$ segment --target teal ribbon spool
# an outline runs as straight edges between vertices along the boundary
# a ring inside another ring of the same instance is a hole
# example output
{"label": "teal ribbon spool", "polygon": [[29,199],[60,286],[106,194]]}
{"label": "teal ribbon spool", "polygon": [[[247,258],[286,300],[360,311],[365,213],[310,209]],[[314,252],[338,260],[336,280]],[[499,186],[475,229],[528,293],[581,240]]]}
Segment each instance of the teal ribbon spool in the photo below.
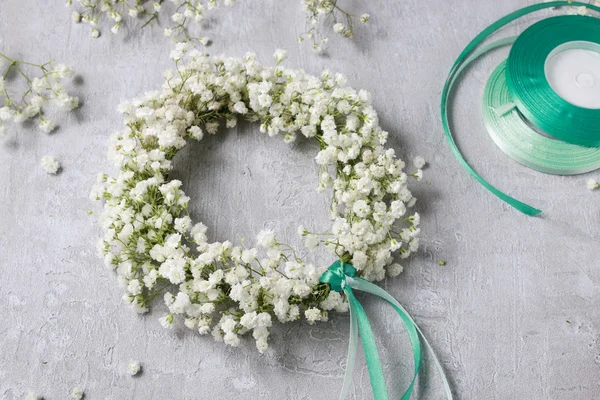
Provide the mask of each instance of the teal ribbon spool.
{"label": "teal ribbon spool", "polygon": [[516,38],[508,38],[486,45],[481,45],[485,40],[499,29],[519,18],[537,11],[544,9],[558,7],[583,7],[600,12],[600,7],[595,6],[587,3],[562,1],[555,1],[545,3],[535,4],[516,11],[498,20],[486,28],[471,41],[460,54],[452,67],[443,88],[441,98],[441,108],[442,124],[446,138],[455,157],[468,173],[488,190],[504,201],[524,214],[531,216],[541,214],[540,210],[522,202],[506,194],[489,183],[474,170],[464,158],[454,140],[448,114],[449,97],[455,83],[464,69],[476,58],[498,47],[513,43]]}
{"label": "teal ribbon spool", "polygon": [[355,296],[353,290],[358,290],[370,293],[381,298],[391,305],[400,317],[406,327],[413,351],[414,372],[409,386],[401,397],[401,400],[409,400],[421,365],[421,345],[419,334],[432,356],[438,371],[442,378],[447,399],[452,400],[452,393],[442,367],[432,348],[423,334],[405,309],[387,292],[371,282],[356,276],[357,270],[350,264],[337,260],[320,276],[320,282],[329,284],[332,290],[345,293],[349,303],[350,315],[350,332],[347,363],[344,379],[339,399],[344,400],[348,393],[352,380],[352,376],[355,365],[359,334],[362,342],[374,397],[375,400],[389,400],[384,376],[373,333],[367,316],[362,306]]}
{"label": "teal ribbon spool", "polygon": [[[505,153],[519,163],[538,171],[551,174],[570,175],[585,173],[600,168],[600,148],[579,146],[545,136],[537,132],[524,121],[516,108],[510,106],[512,100],[511,93],[506,82],[507,78],[506,71],[507,60],[498,66],[489,79],[484,92],[483,111],[485,125],[492,139]],[[509,103],[510,111],[502,109]]]}
{"label": "teal ribbon spool", "polygon": [[556,138],[569,143],[586,146],[600,146],[600,109],[581,108],[568,102],[559,96],[551,87],[546,77],[545,67],[548,57],[557,47],[570,42],[586,42],[600,44],[600,19],[586,16],[566,15],[545,19],[534,24],[519,35],[511,49],[506,66],[506,83],[514,103],[525,118],[537,127]]}

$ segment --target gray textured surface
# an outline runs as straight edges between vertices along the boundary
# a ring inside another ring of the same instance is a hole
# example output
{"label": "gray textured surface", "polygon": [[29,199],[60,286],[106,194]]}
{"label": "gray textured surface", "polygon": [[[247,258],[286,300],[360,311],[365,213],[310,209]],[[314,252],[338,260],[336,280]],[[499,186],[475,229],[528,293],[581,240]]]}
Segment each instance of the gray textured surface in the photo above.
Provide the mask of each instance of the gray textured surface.
{"label": "gray textured surface", "polygon": [[[439,91],[452,61],[466,43],[487,24],[528,1],[455,1],[351,2],[350,8],[372,14],[371,28],[358,28],[354,42],[332,37],[329,56],[319,57],[295,43],[304,21],[297,1],[244,0],[234,8],[216,12],[209,31],[214,40],[210,52],[239,56],[252,49],[267,63],[274,49],[282,46],[291,52],[287,65],[318,73],[324,66],[347,74],[352,87],[371,90],[384,128],[390,130],[393,144],[404,159],[420,153],[430,161],[425,183],[413,185],[423,217],[423,247],[402,275],[383,284],[412,313],[440,355],[458,399],[552,399],[587,400],[600,398],[600,261],[598,249],[599,194],[586,191],[583,177],[563,178],[536,173],[508,160],[485,134],[478,107],[485,80],[502,55],[496,54],[475,66],[458,92],[456,116],[460,146],[482,175],[507,192],[544,210],[542,218],[526,218],[488,194],[458,166],[443,138],[438,110]],[[0,150],[0,399],[21,399],[30,388],[48,399],[63,399],[73,386],[85,387],[88,399],[334,399],[341,385],[349,319],[343,314],[315,327],[295,323],[274,328],[269,355],[259,357],[251,341],[234,350],[183,329],[163,330],[156,320],[158,313],[139,317],[121,302],[116,280],[95,256],[97,205],[87,199],[97,171],[110,169],[105,156],[107,136],[121,125],[115,104],[161,84],[170,45],[157,29],[115,37],[105,29],[102,38],[91,39],[88,27],[70,24],[70,10],[50,0],[2,0],[0,4],[0,49],[9,54],[39,61],[52,57],[75,66],[85,82],[76,88],[84,105],[49,136],[30,128],[18,128]],[[194,200],[193,215],[209,223],[211,238],[237,240],[269,225],[294,241],[293,227],[300,221],[315,227],[325,223],[327,198],[313,193],[317,172],[311,161],[315,150],[306,146],[291,147],[259,135],[257,126],[248,126],[187,150],[176,171]],[[399,394],[408,381],[410,350],[396,320],[386,321],[391,311],[371,299],[364,299],[382,346],[383,362],[393,393]],[[413,398],[442,399],[439,380],[428,367]],[[367,371],[363,366],[356,371],[352,398],[371,398]],[[60,157],[64,168],[60,176],[47,176],[38,165],[46,153]],[[128,359],[140,359],[145,370],[135,379],[124,375]],[[516,32],[526,25],[522,23],[506,31]],[[439,258],[447,260],[448,266],[437,267]]]}

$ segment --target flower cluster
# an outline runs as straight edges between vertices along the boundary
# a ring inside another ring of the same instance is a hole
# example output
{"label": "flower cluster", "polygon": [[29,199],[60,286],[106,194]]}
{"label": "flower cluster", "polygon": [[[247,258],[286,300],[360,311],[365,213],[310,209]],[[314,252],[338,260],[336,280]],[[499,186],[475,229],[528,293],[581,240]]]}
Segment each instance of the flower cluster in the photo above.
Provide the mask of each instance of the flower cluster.
{"label": "flower cluster", "polygon": [[[20,123],[38,116],[40,121],[38,127],[48,134],[56,128],[56,122],[44,117],[44,107],[52,104],[62,109],[70,111],[77,107],[79,103],[78,98],[70,95],[62,84],[64,80],[74,75],[74,70],[70,67],[63,64],[54,65],[52,61],[42,64],[36,64],[11,58],[0,52],[0,103],[0,130],[0,137],[7,133],[6,123],[10,121]],[[12,78],[23,78],[25,82],[25,88],[20,95],[15,96],[8,87],[12,82]],[[31,76],[31,70],[35,71],[39,70],[39,76]]]}
{"label": "flower cluster", "polygon": [[[352,38],[354,33],[354,20],[357,18],[339,6],[339,0],[301,0],[305,13],[307,31],[299,37],[299,42],[302,43],[307,39],[312,43],[313,50],[318,53],[322,51],[325,45],[329,39],[318,30],[318,24],[326,20],[333,20],[333,32],[348,38]],[[367,24],[370,19],[369,14],[363,14],[359,17],[360,23]]]}
{"label": "flower cluster", "polygon": [[[294,248],[279,241],[274,232],[267,230],[257,233],[255,247],[227,242],[210,242],[206,226],[200,222],[194,223],[188,214],[189,198],[182,189],[181,181],[168,179],[175,155],[190,140],[201,140],[205,134],[216,135],[223,120],[228,128],[235,126],[238,118],[259,122],[261,132],[294,142],[299,134],[318,143],[320,150],[315,159],[321,167],[317,191],[332,190],[331,216],[332,224],[329,232],[313,233],[301,226],[297,229],[309,249],[324,245],[331,253],[333,258],[351,262],[365,279],[378,280],[399,274],[403,266],[393,261],[393,252],[405,259],[418,248],[419,214],[407,212],[416,202],[408,188],[404,162],[396,158],[393,149],[384,147],[388,133],[381,129],[368,92],[347,87],[345,76],[324,71],[319,78],[281,65],[287,54],[279,49],[275,54],[276,67],[262,66],[252,53],[242,59],[206,56],[180,42],[172,53],[177,69],[166,71],[163,88],[121,105],[125,128],[111,136],[108,156],[120,170],[119,175],[100,174],[90,197],[106,202],[99,221],[105,236],[99,241],[99,251],[107,266],[115,270],[125,291],[124,299],[139,312],[147,311],[150,300],[161,293],[169,312],[159,320],[164,327],[171,327],[178,317],[190,328],[233,346],[240,344],[240,335],[251,331],[260,352],[267,350],[268,330],[275,320],[285,322],[304,318],[309,324],[326,320],[330,310],[345,311],[348,306],[343,296],[318,280],[328,265],[314,265],[299,258]],[[422,168],[425,160],[417,159],[414,166]],[[420,180],[421,169],[412,175]]]}
{"label": "flower cluster", "polygon": [[586,181],[586,185],[588,189],[592,191],[597,189],[600,188],[600,183],[594,179],[591,178]]}
{"label": "flower cluster", "polygon": [[[190,24],[194,23],[199,24],[204,22],[206,11],[218,7],[217,0],[170,0],[170,5],[164,0],[149,1],[139,0],[105,0],[101,1],[91,0],[76,0],[75,5],[76,9],[72,14],[72,21],[78,23],[82,22],[89,24],[92,28],[91,35],[96,38],[100,36],[98,25],[101,19],[111,20],[112,26],[111,30],[115,35],[120,31],[126,17],[132,22],[136,20],[143,20],[142,27],[158,22],[161,14],[167,14],[170,23],[164,30],[164,35],[179,41],[183,40],[208,45],[209,37],[202,36],[196,37],[190,33]],[[230,6],[235,4],[237,0],[224,0],[223,5]],[[73,0],[67,0],[67,6],[73,6]]]}

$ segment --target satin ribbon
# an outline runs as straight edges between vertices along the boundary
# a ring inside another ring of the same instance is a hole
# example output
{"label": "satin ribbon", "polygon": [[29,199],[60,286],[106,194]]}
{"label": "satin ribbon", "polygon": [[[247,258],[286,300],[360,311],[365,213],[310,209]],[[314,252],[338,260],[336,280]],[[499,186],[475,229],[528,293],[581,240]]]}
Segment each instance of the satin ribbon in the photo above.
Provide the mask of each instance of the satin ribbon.
{"label": "satin ribbon", "polygon": [[338,260],[331,265],[320,278],[320,282],[329,284],[332,290],[345,293],[349,303],[350,313],[350,333],[347,362],[342,388],[339,399],[344,400],[350,388],[355,364],[359,333],[361,338],[373,392],[375,400],[389,400],[384,376],[373,333],[365,311],[354,295],[353,289],[370,293],[383,299],[393,307],[404,323],[413,349],[414,373],[410,384],[402,396],[400,400],[409,400],[421,365],[421,343],[419,339],[419,334],[431,354],[442,379],[447,398],[452,400],[452,393],[442,367],[432,348],[418,327],[405,309],[386,291],[369,281],[355,275],[357,271],[352,265]]}
{"label": "satin ribbon", "polygon": [[545,173],[563,175],[571,175],[589,172],[600,168],[600,147],[586,147],[572,144],[543,135],[532,128],[521,116],[515,105],[511,103],[512,99],[506,83],[506,61],[500,64],[492,74],[488,80],[483,98],[483,119],[489,134],[500,149],[514,160],[535,170]]}
{"label": "satin ribbon", "polygon": [[[600,168],[600,148],[593,148],[574,145],[550,138],[540,134],[528,125],[520,116],[506,86],[505,68],[506,60],[499,65],[489,78],[484,92],[483,111],[483,118],[487,129],[494,142],[509,156],[520,163],[538,171],[551,174],[570,175],[584,173]],[[479,57],[501,47],[512,45],[518,37],[514,36],[500,39],[481,46],[467,57],[461,65],[449,87],[451,91],[461,72]]]}
{"label": "satin ribbon", "polygon": [[[498,30],[516,19],[537,11],[548,8],[568,6],[582,6],[595,11],[600,11],[600,7],[594,6],[587,3],[562,1],[552,1],[554,2],[541,3],[526,7],[509,14],[490,25],[479,34],[466,46],[457,59],[452,67],[444,85],[441,98],[441,112],[443,129],[448,142],[455,157],[467,172],[475,179],[487,189],[501,199],[524,214],[533,216],[541,213],[541,210],[537,209],[514,198],[504,193],[490,184],[477,173],[466,161],[455,143],[449,123],[448,112],[448,101],[451,90],[454,83],[459,76],[461,71],[465,68],[467,60],[473,60],[468,56],[480,55],[486,52],[481,49],[478,53],[476,50],[488,37]],[[510,39],[514,42],[514,37]]]}
{"label": "satin ribbon", "polygon": [[511,48],[506,67],[506,85],[514,103],[528,121],[550,135],[567,143],[584,146],[600,146],[600,109],[588,109],[571,104],[554,91],[547,79],[545,70],[547,60],[559,47],[592,50],[596,48],[592,44],[600,45],[600,19],[588,16],[572,15],[563,15],[542,20],[534,24],[521,33]]}

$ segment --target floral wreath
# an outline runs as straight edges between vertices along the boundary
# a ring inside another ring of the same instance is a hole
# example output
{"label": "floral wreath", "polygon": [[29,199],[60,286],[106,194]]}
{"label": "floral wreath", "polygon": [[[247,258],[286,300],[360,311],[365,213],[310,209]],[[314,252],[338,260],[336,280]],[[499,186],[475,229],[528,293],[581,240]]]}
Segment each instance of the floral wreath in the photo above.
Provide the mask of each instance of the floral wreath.
{"label": "floral wreath", "polygon": [[[292,247],[277,240],[273,231],[265,230],[257,234],[255,247],[238,246],[229,241],[210,243],[207,238],[207,227],[200,222],[194,224],[188,214],[189,197],[184,194],[179,180],[168,180],[175,154],[191,139],[201,140],[204,134],[216,134],[222,119],[227,127],[235,127],[238,117],[260,122],[260,131],[271,136],[282,134],[286,142],[293,142],[298,132],[317,141],[320,150],[315,159],[321,167],[317,192],[332,188],[331,216],[332,226],[328,233],[312,233],[301,226],[298,230],[309,250],[324,245],[341,263],[351,263],[360,277],[373,282],[400,274],[403,266],[393,261],[393,252],[405,259],[418,248],[419,214],[406,212],[416,201],[408,188],[404,162],[396,157],[393,149],[384,147],[388,133],[381,129],[368,93],[347,87],[345,76],[324,71],[320,78],[280,66],[287,54],[281,50],[275,52],[276,67],[266,67],[258,63],[253,53],[242,59],[218,57],[211,58],[180,43],[172,53],[176,68],[166,72],[163,88],[121,105],[118,110],[124,114],[125,128],[111,137],[108,156],[120,169],[119,175],[100,174],[91,198],[106,202],[99,222],[105,234],[98,244],[106,265],[117,271],[119,282],[125,290],[124,298],[137,312],[146,312],[151,299],[163,291],[169,313],[159,319],[164,327],[171,327],[175,318],[182,318],[186,326],[232,346],[239,346],[241,335],[252,331],[259,352],[267,350],[268,329],[275,318],[282,323],[303,318],[310,324],[326,320],[330,310],[348,311],[347,297],[319,280],[327,268],[303,262]],[[414,178],[421,179],[424,160],[418,156]]]}

